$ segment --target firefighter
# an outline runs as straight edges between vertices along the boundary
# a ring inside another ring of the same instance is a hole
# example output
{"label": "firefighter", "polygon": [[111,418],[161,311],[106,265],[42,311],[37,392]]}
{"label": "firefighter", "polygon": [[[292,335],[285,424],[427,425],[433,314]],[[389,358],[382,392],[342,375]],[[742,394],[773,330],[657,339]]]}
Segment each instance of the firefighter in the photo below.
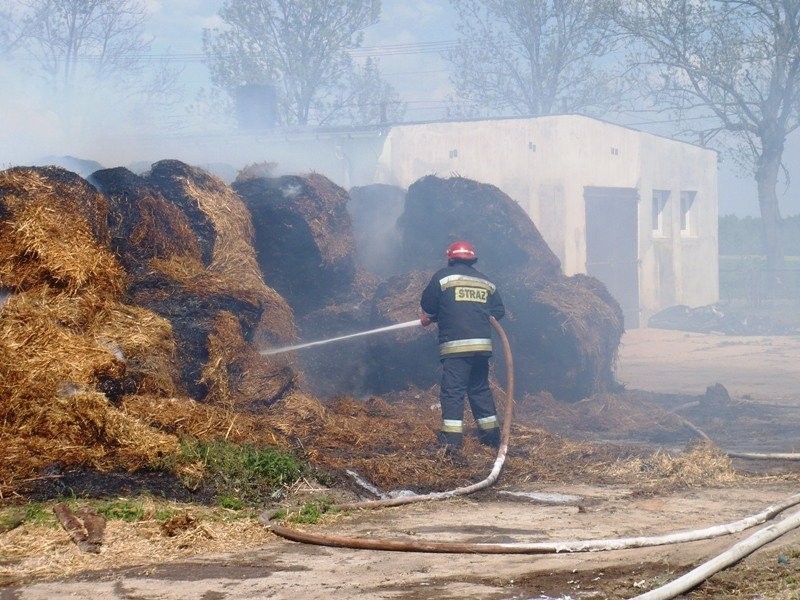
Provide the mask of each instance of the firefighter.
{"label": "firefighter", "polygon": [[481,443],[495,448],[499,447],[500,431],[495,405],[489,382],[489,360],[492,350],[490,315],[499,321],[504,315],[505,309],[495,285],[484,275],[473,267],[478,258],[474,247],[466,241],[456,241],[448,246],[446,253],[447,265],[436,272],[422,293],[420,303],[420,322],[424,326],[437,322],[441,365],[440,402],[442,414],[442,427],[438,435],[439,445],[444,446],[446,455],[458,455],[463,441],[464,395],[468,397],[472,413],[478,428],[478,438]]}

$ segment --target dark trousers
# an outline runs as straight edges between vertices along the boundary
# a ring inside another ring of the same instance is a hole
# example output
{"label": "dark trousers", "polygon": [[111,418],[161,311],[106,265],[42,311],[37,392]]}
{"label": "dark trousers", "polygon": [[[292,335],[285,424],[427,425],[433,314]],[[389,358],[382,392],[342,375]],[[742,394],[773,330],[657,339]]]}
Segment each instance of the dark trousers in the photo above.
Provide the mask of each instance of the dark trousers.
{"label": "dark trousers", "polygon": [[468,397],[472,414],[478,425],[479,437],[489,436],[493,438],[499,434],[494,400],[489,384],[489,357],[485,356],[443,357],[440,391],[440,399],[443,423],[442,432],[445,443],[455,446],[461,446],[463,435],[464,397]]}

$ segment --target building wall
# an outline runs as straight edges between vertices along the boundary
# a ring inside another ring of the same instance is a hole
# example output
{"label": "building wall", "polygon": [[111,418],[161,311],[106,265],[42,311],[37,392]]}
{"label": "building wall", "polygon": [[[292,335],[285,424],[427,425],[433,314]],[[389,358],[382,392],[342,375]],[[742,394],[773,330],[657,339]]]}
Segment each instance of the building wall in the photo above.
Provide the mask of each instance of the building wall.
{"label": "building wall", "polygon": [[[577,115],[451,123],[433,123],[395,126],[389,131],[378,165],[374,181],[406,188],[421,177],[432,174],[442,177],[459,175],[497,186],[525,209],[560,260],[566,275],[586,272],[586,232],[584,192],[587,187],[631,188],[639,193],[639,322],[644,324],[653,313],[678,303],[697,307],[718,300],[716,154],[710,150]],[[652,231],[652,190],[670,191],[661,233]],[[681,232],[681,193],[695,192],[688,229]]]}
{"label": "building wall", "polygon": [[[717,157],[715,152],[651,135],[642,135],[643,144],[640,189],[640,250],[641,272],[654,274],[648,278],[650,285],[641,288],[641,302],[643,314],[647,317],[663,308],[677,304],[700,306],[718,301],[718,240]],[[654,192],[665,195],[666,199],[660,231],[654,230],[653,213]],[[681,227],[682,215],[681,194],[693,194],[693,201],[687,215],[686,227]]]}

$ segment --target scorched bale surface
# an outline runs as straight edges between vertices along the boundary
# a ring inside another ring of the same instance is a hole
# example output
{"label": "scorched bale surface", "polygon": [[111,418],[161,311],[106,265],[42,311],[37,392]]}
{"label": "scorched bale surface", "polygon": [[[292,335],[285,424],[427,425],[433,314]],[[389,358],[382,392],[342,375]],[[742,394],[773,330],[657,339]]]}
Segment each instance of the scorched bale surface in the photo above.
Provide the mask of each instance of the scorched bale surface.
{"label": "scorched bale surface", "polygon": [[[90,180],[108,197],[109,209],[108,222],[111,235],[111,247],[132,278],[131,287],[134,293],[138,288],[163,285],[169,277],[154,266],[153,259],[167,260],[176,257],[202,265],[203,259],[200,242],[202,236],[197,236],[187,215],[178,204],[166,200],[158,190],[148,184],[146,180],[123,167],[95,171]],[[206,265],[210,260],[210,248],[206,253]],[[204,221],[202,228],[208,227]]]}
{"label": "scorched bale surface", "polygon": [[210,264],[215,241],[215,229],[210,217],[200,204],[195,196],[187,188],[190,182],[197,185],[201,188],[217,188],[224,184],[209,174],[176,160],[164,160],[153,164],[150,171],[146,176],[147,182],[157,189],[186,215],[191,225],[205,265]]}
{"label": "scorched bale surface", "polygon": [[234,181],[233,188],[244,200],[252,216],[255,229],[255,243],[259,264],[267,282],[286,298],[296,314],[301,315],[342,300],[350,292],[355,276],[355,250],[350,217],[346,208],[348,196],[346,191],[321,175],[312,174],[305,177],[287,176],[276,178],[250,178]]}
{"label": "scorched bale surface", "polygon": [[444,249],[454,241],[463,239],[472,243],[478,250],[480,269],[497,279],[524,271],[530,280],[541,284],[556,279],[560,273],[560,261],[549,248],[530,218],[516,202],[495,186],[460,177],[444,178],[429,175],[412,184],[407,192],[404,212],[399,222],[402,234],[403,255],[408,269],[435,269],[444,265]]}
{"label": "scorched bale surface", "polygon": [[[295,339],[293,315],[285,300],[265,284],[259,270],[252,244],[253,231],[249,213],[240,198],[223,181],[199,169],[171,159],[154,163],[149,174],[139,177],[124,169],[111,169],[96,173],[95,178],[109,196],[115,209],[112,224],[124,262],[132,268],[133,281],[128,293],[132,301],[155,311],[171,322],[179,351],[175,354],[181,373],[181,388],[193,398],[203,401],[212,389],[214,398],[234,396],[242,403],[248,402],[243,393],[233,394],[226,386],[237,380],[222,369],[208,369],[208,362],[219,360],[210,349],[210,337],[217,329],[221,313],[234,315],[246,343],[283,343]],[[280,361],[253,360],[249,366],[254,376],[270,377],[277,373],[289,383],[295,375],[286,369],[285,358]],[[277,381],[272,387],[282,388],[284,383]],[[214,381],[217,375],[225,381]],[[231,362],[231,370],[238,368]]]}
{"label": "scorched bale surface", "polygon": [[[438,382],[438,368],[439,364],[438,343],[435,326],[424,328],[420,325],[374,335],[369,339],[369,374],[368,385],[373,393],[385,393],[413,387],[426,388]],[[374,328],[410,321],[418,318],[420,294],[432,275],[431,271],[411,271],[391,278],[379,285],[373,298],[370,325]]]}

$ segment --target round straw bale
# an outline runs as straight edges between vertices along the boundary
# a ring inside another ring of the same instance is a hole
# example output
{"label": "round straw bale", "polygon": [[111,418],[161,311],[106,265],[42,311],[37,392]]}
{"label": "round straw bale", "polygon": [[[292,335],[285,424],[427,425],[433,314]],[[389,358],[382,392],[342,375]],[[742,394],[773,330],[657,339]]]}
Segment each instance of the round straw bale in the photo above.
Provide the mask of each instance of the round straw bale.
{"label": "round straw bale", "polygon": [[124,271],[108,248],[109,235],[106,223],[107,206],[102,195],[75,174],[54,167],[40,168],[18,168],[0,172],[0,244],[0,279],[4,287],[19,290],[28,290],[45,284],[75,293],[80,289],[92,288],[96,294],[115,297],[120,295],[125,285]]}
{"label": "round straw bale", "polygon": [[550,391],[558,400],[573,402],[600,392],[615,389],[614,367],[620,340],[623,333],[622,314],[618,303],[608,304],[604,298],[611,295],[595,292],[604,285],[592,277],[581,275],[557,280],[540,289],[530,289],[522,282],[503,290],[505,300],[510,312],[506,328],[512,343],[515,362],[516,382],[521,393],[534,393],[544,390]]}
{"label": "round straw bale", "polygon": [[91,181],[108,197],[111,246],[133,279],[132,286],[148,285],[148,279],[162,274],[180,281],[196,274],[184,268],[179,270],[158,269],[160,265],[172,261],[201,266],[210,262],[212,248],[206,243],[205,255],[201,252],[200,237],[196,236],[185,213],[175,204],[168,201],[142,178],[122,167],[97,171],[91,175]]}
{"label": "round straw bale", "polygon": [[543,283],[556,279],[560,273],[560,262],[548,246],[531,220],[520,206],[497,187],[460,177],[441,178],[430,175],[411,184],[406,195],[405,210],[399,221],[402,234],[402,251],[408,269],[432,269],[443,265],[445,248],[452,242],[461,239],[471,242],[476,248],[483,271],[500,280],[506,275],[517,277],[518,271],[523,271],[533,280]]}
{"label": "round straw bale", "polygon": [[297,314],[301,315],[338,301],[349,293],[355,276],[355,249],[350,218],[346,208],[348,197],[346,191],[321,175],[313,173],[305,177],[286,176],[275,179],[266,178],[240,179],[233,183],[233,188],[244,200],[253,218],[256,228],[255,244],[261,269],[270,285],[284,296]]}
{"label": "round straw bale", "polygon": [[[203,275],[184,282],[185,289],[202,297],[230,298],[229,306],[220,305],[219,310],[228,310],[238,316],[248,339],[260,328],[261,335],[270,335],[277,341],[290,341],[296,337],[292,311],[282,296],[265,284],[253,246],[254,231],[250,214],[239,196],[219,179],[202,170],[174,160],[155,162],[146,180],[159,189],[165,198],[179,206],[185,213],[200,242],[205,258],[207,242],[211,243],[211,258]],[[264,312],[268,318],[263,320]]]}

